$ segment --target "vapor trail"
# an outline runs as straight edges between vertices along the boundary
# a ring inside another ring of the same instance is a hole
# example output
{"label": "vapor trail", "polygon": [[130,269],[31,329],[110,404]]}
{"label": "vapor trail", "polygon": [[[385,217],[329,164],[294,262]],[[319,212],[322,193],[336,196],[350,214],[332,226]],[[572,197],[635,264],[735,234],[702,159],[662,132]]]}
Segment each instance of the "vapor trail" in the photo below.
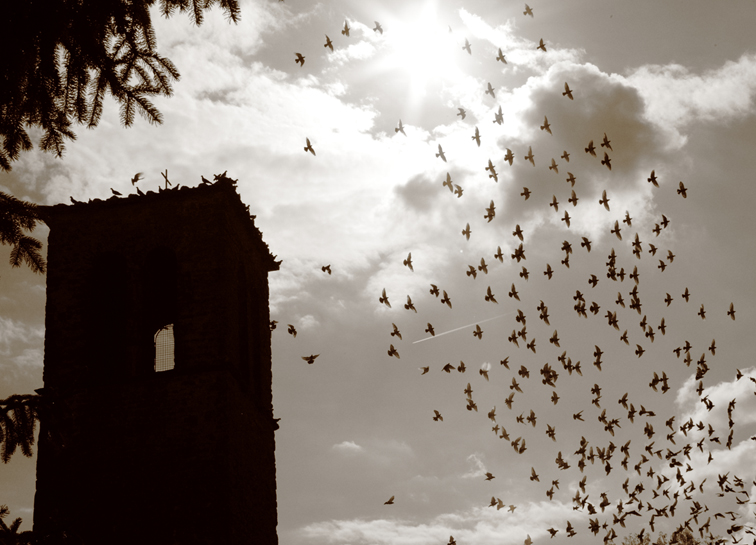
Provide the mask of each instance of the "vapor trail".
{"label": "vapor trail", "polygon": [[473,326],[479,324],[487,322],[505,316],[509,315],[514,314],[514,311],[480,321],[479,321],[466,325],[441,333],[439,333],[434,336],[427,337],[413,342],[412,344],[416,344],[427,340],[432,339]]}

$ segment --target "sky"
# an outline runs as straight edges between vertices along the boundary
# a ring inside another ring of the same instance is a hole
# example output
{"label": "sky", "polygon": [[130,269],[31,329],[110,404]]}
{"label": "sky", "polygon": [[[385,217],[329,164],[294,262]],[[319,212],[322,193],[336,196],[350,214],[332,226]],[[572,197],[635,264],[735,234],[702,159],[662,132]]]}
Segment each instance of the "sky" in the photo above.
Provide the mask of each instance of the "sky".
{"label": "sky", "polygon": [[[165,19],[153,12],[159,50],[182,72],[172,97],[153,100],[165,119],[156,127],[139,118],[128,130],[119,125],[118,105],[109,98],[97,129],[80,128],[61,159],[36,149],[22,155],[10,173],[0,173],[0,190],[43,205],[135,192],[130,178],[143,171],[142,191],[156,190],[167,168],[170,181],[190,187],[227,170],[282,267],[269,275],[272,331],[274,413],[281,421],[276,436],[279,541],[283,545],[394,545],[471,544],[598,543],[614,528],[619,544],[628,533],[666,534],[687,521],[696,534],[707,521],[712,534],[751,542],[756,522],[756,394],[754,258],[756,44],[751,27],[756,8],[752,1],[533,1],[531,17],[522,2],[421,0],[410,2],[337,0],[326,2],[242,0],[240,23],[229,23],[216,7],[197,28],[184,13]],[[42,387],[45,277],[0,264],[0,398]],[[17,453],[0,471],[0,500],[31,527],[36,460]],[[608,464],[581,456],[581,438],[596,453],[616,445]],[[628,277],[637,267],[640,312],[629,308],[636,281]],[[620,400],[626,392],[628,406],[655,412],[629,417]],[[541,381],[545,364],[558,374],[553,386]],[[575,312],[577,289],[585,300],[586,318]],[[46,242],[48,231],[43,225],[32,234]],[[606,312],[616,313],[618,329],[610,325]],[[606,275],[613,250],[615,277]],[[626,470],[620,449],[629,441]],[[521,243],[525,260],[511,258]],[[391,308],[378,301],[385,288]],[[449,177],[461,196],[442,184]],[[637,234],[641,258],[632,253]],[[567,357],[582,373],[566,369]],[[538,317],[545,304],[549,323]],[[585,152],[593,140],[597,157]],[[318,353],[313,365],[301,358]],[[445,290],[452,305],[440,304]],[[609,209],[599,203],[605,190]],[[308,138],[316,155],[304,150]]]}

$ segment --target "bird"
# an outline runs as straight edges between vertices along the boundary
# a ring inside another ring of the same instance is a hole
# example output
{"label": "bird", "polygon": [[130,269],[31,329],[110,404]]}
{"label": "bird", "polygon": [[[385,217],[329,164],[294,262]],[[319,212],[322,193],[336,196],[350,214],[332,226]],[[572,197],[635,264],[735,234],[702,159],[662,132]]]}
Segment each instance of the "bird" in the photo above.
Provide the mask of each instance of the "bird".
{"label": "bird", "polygon": [[534,156],[532,152],[532,146],[529,146],[529,150],[527,155],[524,158],[529,161],[530,161],[533,166],[535,166],[534,160]]}
{"label": "bird", "polygon": [[591,250],[591,246],[592,242],[586,237],[582,237],[581,247],[585,247],[589,253]]}
{"label": "bird", "polygon": [[480,326],[476,324],[476,328],[474,332],[473,331],[473,336],[478,337],[479,340],[482,340],[482,335],[483,331],[481,330]]}
{"label": "bird", "polygon": [[376,21],[375,22],[375,26],[373,30],[377,32],[380,32],[380,34],[383,34],[383,29],[380,23]]}
{"label": "bird", "polygon": [[543,39],[540,39],[540,42],[538,46],[537,45],[537,49],[540,49],[544,51],[545,52],[547,51],[546,47],[543,41]]}
{"label": "bird", "polygon": [[507,64],[506,58],[505,57],[501,49],[502,48],[498,48],[498,55],[496,58],[497,61],[500,61],[504,63],[505,64]]}
{"label": "bird", "polygon": [[323,272],[325,272],[330,275],[332,274],[331,267],[329,263],[328,265],[320,267]]}
{"label": "bird", "polygon": [[549,206],[554,208],[555,212],[559,211],[558,210],[558,204],[559,204],[555,195],[554,196],[553,194],[551,203],[549,203]]}
{"label": "bird", "polygon": [[395,323],[392,323],[393,329],[392,333],[391,331],[391,336],[396,336],[401,340],[402,340],[402,336],[398,328]]}
{"label": "bird", "polygon": [[574,100],[572,93],[572,89],[571,91],[570,89],[567,82],[565,82],[564,86],[565,90],[562,94],[563,96],[567,96],[570,100]]}
{"label": "bird", "polygon": [[556,163],[554,158],[552,158],[551,161],[551,165],[549,166],[549,170],[554,170],[557,174],[558,172],[558,164]]}
{"label": "bird", "polygon": [[619,223],[617,219],[615,222],[614,229],[611,230],[611,233],[616,235],[619,240],[622,240],[621,233],[621,228],[619,227]]}
{"label": "bird", "polygon": [[599,200],[599,204],[603,205],[608,212],[610,210],[609,203],[610,198],[607,198],[606,190],[603,190],[602,194],[602,198]]}
{"label": "bird", "polygon": [[490,82],[489,81],[487,85],[487,89],[485,92],[486,94],[490,94],[495,100],[495,92]]}
{"label": "bird", "polygon": [[486,472],[485,477],[486,475],[486,479],[485,480],[489,481],[495,478],[495,476],[489,472]]}
{"label": "bird", "polygon": [[469,240],[471,232],[469,223],[467,223],[465,229],[462,230],[463,237],[464,235],[468,241]]}
{"label": "bird", "polygon": [[452,194],[454,193],[454,184],[451,178],[449,173],[447,172],[446,180],[442,182],[442,186],[448,186],[449,189]]}
{"label": "bird", "polygon": [[[565,222],[568,228],[570,227],[570,219],[571,219],[568,212],[565,209],[564,213],[564,217],[560,219]],[[568,258],[566,258],[566,265],[569,266],[568,263]]]}
{"label": "bird", "polygon": [[571,183],[571,187],[574,187],[576,180],[575,176],[570,172],[568,172],[568,178],[565,180],[570,183]]}
{"label": "bird", "polygon": [[604,152],[604,159],[601,160],[601,164],[604,165],[606,165],[609,170],[611,170],[611,160],[606,152]]}
{"label": "bird", "polygon": [[345,21],[344,27],[341,32],[342,34],[348,37],[349,37],[349,34],[350,28],[347,21]]}
{"label": "bird", "polygon": [[142,179],[143,179],[143,173],[139,172],[132,177],[131,181],[132,185],[134,185]]}
{"label": "bird", "polygon": [[569,203],[573,204],[573,206],[576,206],[579,199],[578,198],[574,190],[571,191],[571,196],[568,200]]}
{"label": "bird", "polygon": [[428,366],[424,367],[420,367],[419,370],[421,370],[421,376],[428,373],[430,368],[431,367]]}
{"label": "bird", "polygon": [[121,193],[117,191],[112,188],[110,188],[113,195],[116,196],[122,196],[122,194]]}
{"label": "bird", "polygon": [[400,132],[406,136],[401,119],[399,119],[399,123],[398,128],[395,128],[395,133],[396,133]]}
{"label": "bird", "polygon": [[391,497],[388,501],[384,502],[384,505],[392,505],[394,504],[394,500],[395,496],[391,496]]}
{"label": "bird", "polygon": [[389,357],[394,356],[398,359],[400,359],[400,356],[398,352],[393,345],[392,343],[390,346],[390,348],[387,352],[389,356]]}
{"label": "bird", "polygon": [[[493,122],[501,125],[503,122],[503,114],[501,106],[499,106],[498,112],[495,113],[495,118]],[[510,160],[510,164],[511,166],[511,162]]]}
{"label": "bird", "polygon": [[682,296],[685,300],[687,303],[689,300],[690,294],[688,288],[686,287],[684,292],[682,295]]}
{"label": "bird", "polygon": [[511,166],[513,162],[514,156],[512,152],[509,148],[506,148],[507,152],[504,157],[504,161],[505,161],[509,162],[510,166]]}
{"label": "bird", "polygon": [[426,327],[425,332],[429,333],[431,336],[435,336],[435,331],[431,323],[428,322],[427,325],[427,329]]}
{"label": "bird", "polygon": [[316,355],[305,356],[301,358],[304,360],[309,364],[313,364],[315,360],[319,355],[320,354]]}
{"label": "bird", "polygon": [[728,312],[727,310],[727,315],[730,316],[733,321],[735,320],[735,312],[734,305],[731,301],[729,308]]}
{"label": "bird", "polygon": [[333,44],[331,40],[328,35],[325,35],[326,39],[326,44],[325,42],[324,47],[329,47],[332,52],[334,51]]}
{"label": "bird", "polygon": [[552,132],[550,128],[550,125],[546,116],[544,118],[544,124],[540,126],[541,131],[542,130],[546,130],[549,134],[552,134]]}
{"label": "bird", "polygon": [[547,276],[550,281],[551,277],[552,279],[553,271],[551,267],[550,264],[547,263],[547,267],[543,274]]}
{"label": "bird", "polygon": [[434,284],[429,284],[431,285],[430,294],[435,295],[435,297],[439,297],[439,291],[438,286],[437,286]]}
{"label": "bird", "polygon": [[525,197],[525,200],[529,200],[527,199],[529,198],[531,193],[529,189],[527,187],[523,187],[523,191],[520,195]]}
{"label": "bird", "polygon": [[[475,128],[475,133],[471,138],[471,139],[476,141],[478,147],[480,147],[480,135],[477,126]],[[490,161],[489,159],[489,163],[490,165]]]}
{"label": "bird", "polygon": [[467,39],[465,39],[465,45],[461,48],[465,50],[471,55],[471,45]]}
{"label": "bird", "polygon": [[[488,274],[487,264],[486,263],[484,258],[481,258],[480,265],[478,266],[478,270],[484,272],[484,274]],[[491,206],[492,208],[493,206],[493,200]]]}
{"label": "bird", "polygon": [[452,304],[445,290],[443,290],[443,296],[441,300],[441,304],[446,304],[450,309],[452,308]]}
{"label": "bird", "polygon": [[[490,159],[488,161],[488,166],[484,168],[490,172],[489,177],[490,178],[494,178],[495,181],[498,182],[498,177],[495,168]],[[476,129],[476,134],[477,132],[477,127]]]}
{"label": "bird", "polygon": [[494,303],[498,303],[492,291],[490,286],[488,286],[486,295],[484,296],[485,301]]}
{"label": "bird", "polygon": [[286,324],[288,325],[288,333],[292,335],[295,339],[297,335],[297,332],[294,325],[290,324]]}
{"label": "bird", "polygon": [[439,143],[438,145],[438,153],[435,154],[436,157],[440,157],[444,162],[447,162],[444,152],[441,145]]}
{"label": "bird", "polygon": [[514,283],[512,283],[510,291],[508,292],[508,296],[517,300],[518,301],[520,301],[519,295],[515,287]]}
{"label": "bird", "polygon": [[433,420],[436,421],[443,421],[443,417],[439,412],[439,411],[434,409],[434,413]]}
{"label": "bird", "polygon": [[517,237],[522,241],[524,240],[523,236],[523,232],[519,225],[520,224],[516,224],[515,231],[513,231],[512,235]]}
{"label": "bird", "polygon": [[390,304],[388,296],[387,296],[385,288],[382,290],[382,294],[379,298],[379,302],[386,305],[387,307],[391,308],[391,304]]}
{"label": "bird", "polygon": [[523,15],[528,15],[532,17],[533,17],[533,13],[532,8],[530,8],[526,3],[525,6],[525,10],[523,13]]}
{"label": "bird", "polygon": [[603,140],[601,144],[601,147],[607,147],[608,149],[613,151],[613,150],[610,144],[610,140],[608,140],[606,133],[604,133],[603,138]]}
{"label": "bird", "polygon": [[403,260],[403,265],[407,266],[410,270],[414,272],[414,270],[412,260],[411,252],[409,252],[407,258]]}
{"label": "bird", "polygon": [[300,63],[300,66],[303,66],[305,62],[305,57],[300,53],[295,53],[296,56],[295,63]]}
{"label": "bird", "polygon": [[494,258],[499,260],[502,264],[503,262],[503,254],[500,246],[497,246],[497,251],[494,255]]}
{"label": "bird", "polygon": [[137,193],[139,196],[143,196],[145,195],[139,187],[137,185],[136,189]]}
{"label": "bird", "polygon": [[699,311],[698,314],[703,319],[705,319],[705,313],[704,306],[702,303]]}
{"label": "bird", "polygon": [[682,181],[680,181],[679,184],[679,188],[677,189],[677,193],[681,195],[682,195],[683,198],[687,198],[687,189],[684,185]]}
{"label": "bird", "polygon": [[466,110],[460,107],[459,109],[458,107],[458,113],[455,115],[460,116],[461,116],[462,120],[464,120],[466,116]]}
{"label": "bird", "polygon": [[415,308],[410,296],[408,294],[407,299],[407,303],[405,303],[404,308],[407,310],[413,310],[416,314],[417,312],[416,308]]}
{"label": "bird", "polygon": [[648,182],[653,184],[654,186],[658,188],[659,186],[655,173],[655,170],[652,170],[650,176],[647,180]]}
{"label": "bird", "polygon": [[593,156],[596,157],[595,149],[594,145],[593,140],[590,140],[588,147],[585,148],[585,152],[588,153]]}
{"label": "bird", "polygon": [[306,152],[308,151],[313,154],[314,157],[316,154],[314,148],[313,148],[309,139],[310,138],[306,138],[306,144],[308,144],[304,147],[304,151]]}

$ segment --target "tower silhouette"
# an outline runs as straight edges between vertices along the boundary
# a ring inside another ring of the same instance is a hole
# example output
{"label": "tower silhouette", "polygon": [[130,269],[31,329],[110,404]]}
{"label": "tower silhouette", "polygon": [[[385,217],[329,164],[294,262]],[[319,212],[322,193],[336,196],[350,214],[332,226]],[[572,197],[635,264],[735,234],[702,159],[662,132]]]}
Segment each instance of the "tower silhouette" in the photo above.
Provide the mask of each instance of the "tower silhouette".
{"label": "tower silhouette", "polygon": [[41,424],[38,452],[34,529],[45,535],[66,533],[87,545],[107,543],[190,544],[277,544],[274,420],[272,409],[270,336],[267,273],[279,268],[235,188],[235,182],[223,174],[210,184],[76,204],[41,207],[41,213],[49,227],[44,382],[42,393],[49,406]]}

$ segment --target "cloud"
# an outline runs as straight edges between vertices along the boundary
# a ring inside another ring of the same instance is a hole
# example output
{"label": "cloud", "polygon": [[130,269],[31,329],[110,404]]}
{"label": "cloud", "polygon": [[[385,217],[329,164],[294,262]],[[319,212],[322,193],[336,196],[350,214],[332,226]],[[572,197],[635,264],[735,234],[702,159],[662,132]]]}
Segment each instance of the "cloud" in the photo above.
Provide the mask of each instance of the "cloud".
{"label": "cloud", "polygon": [[689,69],[679,64],[659,65],[648,65],[638,68],[627,77],[627,81],[638,89],[646,104],[648,118],[659,125],[667,125],[682,129],[694,121],[719,122],[728,122],[731,118],[749,115],[752,109],[753,97],[756,92],[756,54],[742,54],[736,62],[728,61],[721,67],[707,71],[700,75],[691,73]]}
{"label": "cloud", "polygon": [[351,455],[362,453],[366,450],[361,446],[352,441],[343,441],[342,443],[336,444],[332,446],[332,449],[344,454]]}
{"label": "cloud", "polygon": [[585,535],[588,531],[584,524],[586,516],[574,512],[570,505],[555,501],[551,502],[534,502],[518,506],[513,514],[507,509],[498,510],[487,507],[476,507],[455,512],[443,513],[434,517],[427,524],[399,518],[393,519],[380,518],[372,520],[359,519],[345,520],[332,520],[313,523],[302,528],[298,533],[308,543],[317,544],[384,545],[429,545],[448,542],[450,534],[459,543],[473,543],[481,545],[520,545],[529,534],[534,541],[547,535],[546,528],[552,526],[564,532],[565,521],[569,520],[579,533]]}
{"label": "cloud", "polygon": [[19,321],[8,318],[0,317],[0,353],[8,353],[11,344],[16,342],[27,343],[37,342],[44,337],[44,328],[38,327],[31,327]]}

